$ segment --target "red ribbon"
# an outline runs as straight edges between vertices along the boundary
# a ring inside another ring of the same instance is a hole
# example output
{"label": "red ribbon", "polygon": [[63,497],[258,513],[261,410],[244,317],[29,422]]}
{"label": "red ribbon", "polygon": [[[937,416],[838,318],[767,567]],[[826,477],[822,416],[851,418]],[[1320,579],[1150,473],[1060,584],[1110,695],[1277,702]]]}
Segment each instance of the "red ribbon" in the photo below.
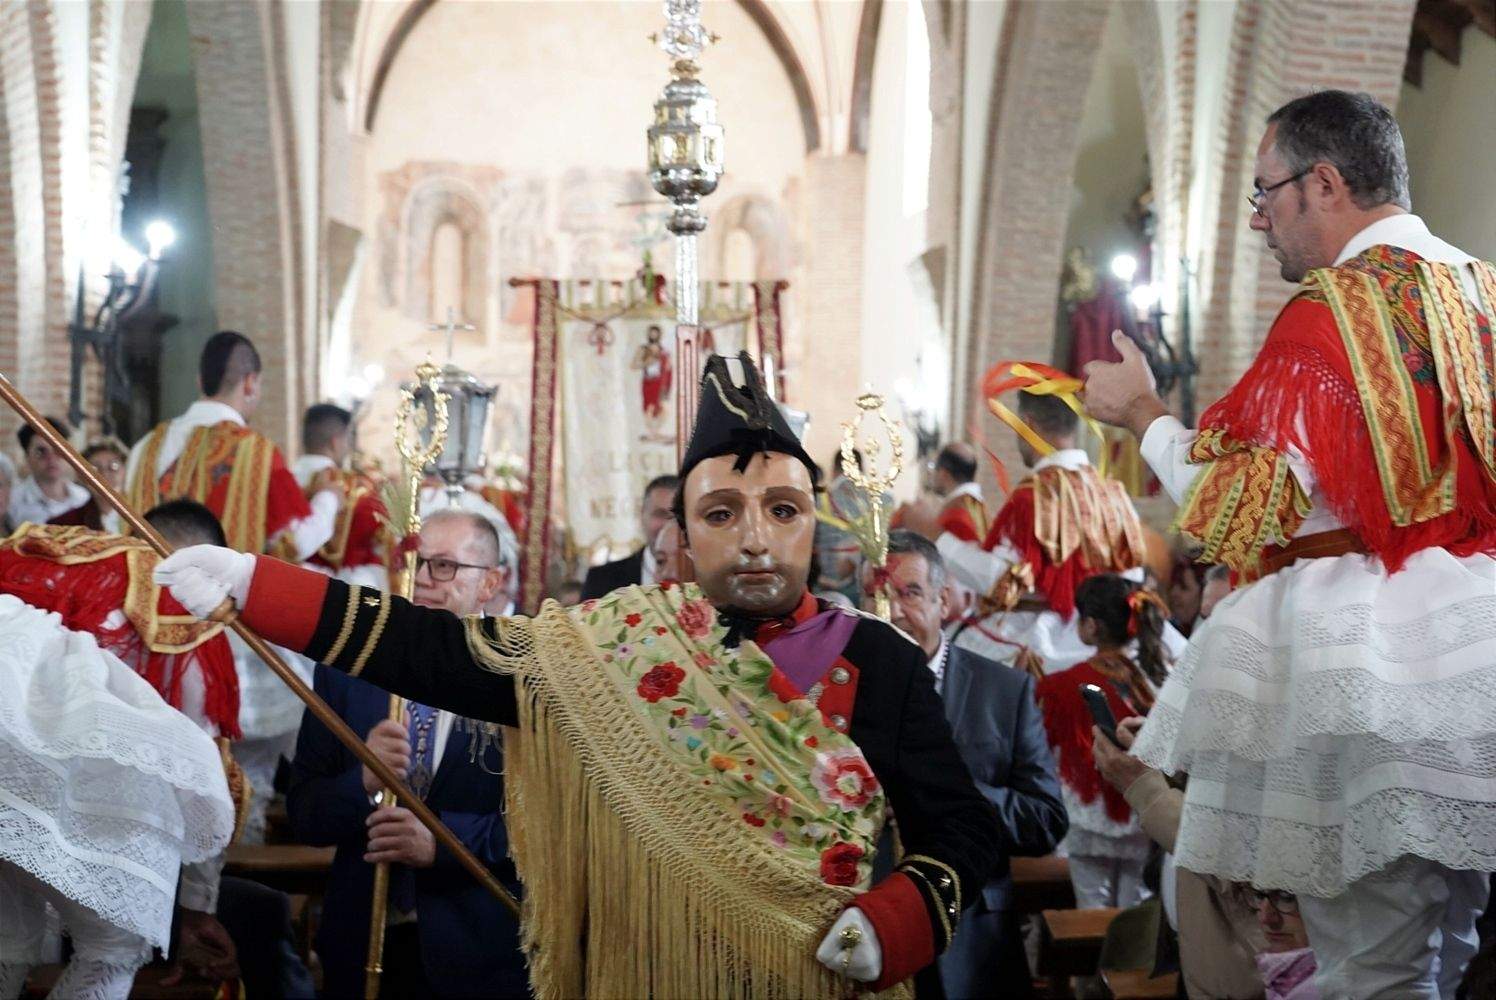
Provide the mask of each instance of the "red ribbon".
{"label": "red ribbon", "polygon": [[1155,593],[1145,588],[1140,587],[1128,595],[1126,600],[1130,610],[1127,632],[1129,638],[1135,638],[1138,632],[1141,610],[1143,606],[1150,604],[1158,608],[1164,618],[1168,617],[1168,608],[1164,601]]}

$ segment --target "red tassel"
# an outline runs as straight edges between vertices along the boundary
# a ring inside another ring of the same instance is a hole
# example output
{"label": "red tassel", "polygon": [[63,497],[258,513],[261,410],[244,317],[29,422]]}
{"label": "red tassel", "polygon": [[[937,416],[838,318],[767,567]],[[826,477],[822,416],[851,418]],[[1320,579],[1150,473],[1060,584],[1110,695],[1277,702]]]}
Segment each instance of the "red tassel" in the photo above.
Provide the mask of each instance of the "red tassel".
{"label": "red tassel", "polygon": [[1137,714],[1115,691],[1112,685],[1088,663],[1083,663],[1045,678],[1036,686],[1036,698],[1043,714],[1048,740],[1056,755],[1060,778],[1083,803],[1093,803],[1099,794],[1103,800],[1108,818],[1119,823],[1126,822],[1133,813],[1124,796],[1105,781],[1096,767],[1092,753],[1092,728],[1095,723],[1079,690],[1086,684],[1095,684],[1103,690],[1114,715],[1119,719]]}
{"label": "red tassel", "polygon": [[[1457,556],[1496,551],[1496,485],[1481,472],[1479,459],[1463,434],[1456,441],[1456,504],[1451,512],[1414,525],[1396,526],[1389,515],[1370,435],[1340,337],[1327,305],[1302,297],[1286,306],[1256,361],[1233,390],[1203,413],[1200,427],[1220,429],[1239,441],[1286,451],[1291,448],[1308,457],[1325,504],[1392,573],[1401,568],[1411,554],[1427,547],[1443,547]],[[1438,400],[1435,391],[1414,383],[1431,461],[1435,467],[1449,459],[1437,428]]]}

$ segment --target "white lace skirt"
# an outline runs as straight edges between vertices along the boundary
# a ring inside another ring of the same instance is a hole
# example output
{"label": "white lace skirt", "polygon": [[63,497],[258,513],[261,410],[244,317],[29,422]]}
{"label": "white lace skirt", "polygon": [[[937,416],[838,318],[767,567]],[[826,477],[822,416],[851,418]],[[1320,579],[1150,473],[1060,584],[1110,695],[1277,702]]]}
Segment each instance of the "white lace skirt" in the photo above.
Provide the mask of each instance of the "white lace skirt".
{"label": "white lace skirt", "polygon": [[1310,895],[1329,896],[1406,854],[1426,858],[1456,869],[1496,871],[1496,561],[1484,555],[1458,559],[1439,548],[1415,553],[1403,570],[1389,577],[1378,560],[1361,555],[1303,561],[1228,596],[1199,631],[1161,692],[1133,752],[1155,768],[1190,774],[1176,854],[1181,868]]}
{"label": "white lace skirt", "polygon": [[56,614],[44,613],[9,595],[0,594],[0,855],[107,920],[163,948],[167,947],[179,867],[220,853],[232,835],[234,812],[216,745],[188,719],[165,704],[150,685],[86,634],[66,630]]}

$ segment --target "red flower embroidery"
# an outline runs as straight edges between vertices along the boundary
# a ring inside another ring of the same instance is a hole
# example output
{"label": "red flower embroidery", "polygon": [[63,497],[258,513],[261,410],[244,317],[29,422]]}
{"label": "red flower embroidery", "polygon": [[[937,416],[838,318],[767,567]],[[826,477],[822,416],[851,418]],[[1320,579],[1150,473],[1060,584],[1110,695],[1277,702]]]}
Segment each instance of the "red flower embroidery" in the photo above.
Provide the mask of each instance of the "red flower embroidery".
{"label": "red flower embroidery", "polygon": [[625,616],[625,622],[628,627],[635,627],[639,625],[642,620],[642,615],[635,613],[631,613]]}
{"label": "red flower embroidery", "polygon": [[820,861],[820,876],[827,885],[852,886],[858,882],[858,864],[864,853],[862,848],[853,844],[839,842],[822,851]]}
{"label": "red flower embroidery", "polygon": [[818,737],[812,735],[805,738],[804,742],[807,747],[814,748],[818,747]]}
{"label": "red flower embroidery", "polygon": [[715,612],[710,603],[704,600],[693,600],[685,603],[676,613],[677,622],[690,638],[699,639],[708,635],[715,621]]}
{"label": "red flower embroidery", "polygon": [[668,579],[660,581],[659,586],[662,591],[667,592],[674,586],[675,581]]}
{"label": "red flower embroidery", "polygon": [[640,697],[652,703],[657,703],[662,697],[672,697],[678,693],[680,684],[686,673],[672,661],[656,665],[639,680],[636,690]]}
{"label": "red flower embroidery", "polygon": [[668,629],[663,626],[655,626],[654,630],[656,635],[663,636],[668,633]]}
{"label": "red flower embroidery", "polygon": [[852,813],[867,804],[879,787],[879,782],[861,752],[855,749],[850,749],[818,755],[811,771],[811,780],[823,803]]}
{"label": "red flower embroidery", "polygon": [[680,707],[673,709],[671,714],[678,717],[682,717],[686,714],[687,710],[685,707]]}
{"label": "red flower embroidery", "polygon": [[751,813],[744,813],[743,818],[746,823],[756,827],[763,827],[767,821]]}

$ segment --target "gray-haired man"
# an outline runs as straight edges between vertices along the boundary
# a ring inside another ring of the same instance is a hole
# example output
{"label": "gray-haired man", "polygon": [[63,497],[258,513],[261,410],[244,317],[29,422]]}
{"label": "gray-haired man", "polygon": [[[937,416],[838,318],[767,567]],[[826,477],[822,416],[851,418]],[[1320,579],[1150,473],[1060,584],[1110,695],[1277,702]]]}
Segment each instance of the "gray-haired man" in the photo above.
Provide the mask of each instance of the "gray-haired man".
{"label": "gray-haired man", "polygon": [[[1031,675],[948,643],[941,629],[945,608],[945,564],[934,543],[912,531],[895,531],[890,534],[885,583],[891,593],[891,621],[920,644],[931,666],[956,745],[980,792],[998,809],[1004,860],[982,891],[982,898],[964,914],[948,951],[937,960],[944,993],[955,998],[990,995],[995,983],[1009,996],[1029,996],[1031,979],[1023,951],[1018,915],[1008,909],[1011,886],[1007,859],[1013,856],[1039,856],[1051,852],[1067,830],[1068,822],[1040,714],[1034,701]],[[876,576],[869,568],[863,568],[864,604],[871,604]]]}

